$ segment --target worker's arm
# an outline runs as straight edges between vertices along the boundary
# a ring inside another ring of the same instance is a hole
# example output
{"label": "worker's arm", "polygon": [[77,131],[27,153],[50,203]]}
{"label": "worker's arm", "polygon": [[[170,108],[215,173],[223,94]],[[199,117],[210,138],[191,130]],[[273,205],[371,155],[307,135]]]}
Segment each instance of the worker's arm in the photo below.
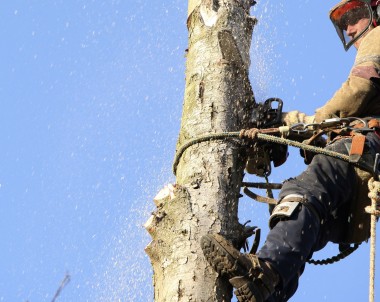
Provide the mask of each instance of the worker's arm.
{"label": "worker's arm", "polygon": [[370,114],[369,109],[371,101],[378,97],[379,91],[370,79],[370,75],[379,78],[379,76],[374,67],[368,66],[358,66],[353,68],[350,74],[350,77],[326,104],[322,107],[316,110],[315,119],[317,122],[321,122],[322,120],[334,117],[340,117],[340,118],[356,116],[361,117]]}
{"label": "worker's arm", "polygon": [[379,80],[380,82],[380,27],[376,27],[365,36],[359,48],[355,62],[347,80],[328,102],[322,107],[316,110],[315,118],[317,122],[321,122],[322,120],[334,117],[338,117],[343,118],[353,116],[361,117],[373,115],[378,115],[380,111],[379,97],[380,93]]}

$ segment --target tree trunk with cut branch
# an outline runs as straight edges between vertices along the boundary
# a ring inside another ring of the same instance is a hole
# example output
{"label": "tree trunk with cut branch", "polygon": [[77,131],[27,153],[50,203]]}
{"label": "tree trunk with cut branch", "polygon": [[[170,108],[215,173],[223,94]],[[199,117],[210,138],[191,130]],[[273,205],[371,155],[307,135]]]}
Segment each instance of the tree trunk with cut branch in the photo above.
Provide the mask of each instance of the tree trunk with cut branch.
{"label": "tree trunk with cut branch", "polygon": [[[244,148],[235,141],[228,139],[201,142],[188,147],[181,157],[176,170],[176,185],[166,187],[154,198],[157,208],[145,226],[153,240],[146,248],[154,270],[154,301],[231,301],[232,291],[228,282],[218,277],[205,260],[199,243],[202,235],[210,232],[223,234],[237,244],[243,239],[242,235],[244,228],[238,221],[238,203],[246,156]],[[249,52],[253,27],[256,20],[249,15],[253,0],[189,0],[188,22],[189,44],[187,52],[186,81],[182,120],[177,149],[190,140],[206,134],[235,131],[248,127],[254,104],[254,98],[248,78],[248,72],[250,63]]]}

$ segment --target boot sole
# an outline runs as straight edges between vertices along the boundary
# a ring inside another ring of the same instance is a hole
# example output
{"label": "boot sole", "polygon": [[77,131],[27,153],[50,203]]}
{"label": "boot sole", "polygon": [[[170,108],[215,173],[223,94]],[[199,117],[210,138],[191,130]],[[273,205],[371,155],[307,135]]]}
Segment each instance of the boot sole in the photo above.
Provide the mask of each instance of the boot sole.
{"label": "boot sole", "polygon": [[242,255],[238,250],[233,247],[231,243],[226,240],[220,235],[215,234],[213,235],[206,235],[201,238],[201,246],[206,259],[208,262],[218,274],[229,279],[238,276],[245,276],[248,272],[247,268],[242,265],[237,259]]}
{"label": "boot sole", "polygon": [[234,293],[236,297],[239,302],[264,302],[264,301],[261,295],[255,288],[253,283],[252,282],[248,282],[239,288],[234,291]]}

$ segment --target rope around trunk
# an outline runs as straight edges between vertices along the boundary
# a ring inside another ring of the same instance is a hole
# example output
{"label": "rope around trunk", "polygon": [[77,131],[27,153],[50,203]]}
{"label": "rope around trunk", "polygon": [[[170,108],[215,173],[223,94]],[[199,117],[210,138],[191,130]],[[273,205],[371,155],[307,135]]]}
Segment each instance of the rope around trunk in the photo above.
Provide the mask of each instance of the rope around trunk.
{"label": "rope around trunk", "polygon": [[[221,132],[223,133],[208,134],[197,137],[186,142],[182,145],[180,147],[177,151],[175,157],[175,159],[173,165],[173,171],[174,175],[176,175],[177,167],[181,158],[183,154],[190,146],[207,141],[222,140],[228,139],[230,138],[234,139],[238,139],[239,137],[240,132]],[[242,144],[242,141],[238,141],[239,144]]]}
{"label": "rope around trunk", "polygon": [[343,154],[329,150],[324,149],[319,147],[309,145],[288,139],[267,134],[261,133],[259,129],[253,129],[238,131],[240,132],[226,132],[211,134],[204,135],[188,141],[180,147],[176,153],[175,158],[173,165],[173,172],[175,176],[176,174],[178,165],[181,158],[183,154],[190,146],[203,142],[216,140],[235,139],[235,142],[239,144],[244,144],[243,139],[246,138],[253,140],[258,140],[270,142],[278,144],[288,145],[294,147],[319,154],[321,154],[345,161],[349,162],[362,169],[367,171],[369,169],[358,163],[350,162],[348,155]]}

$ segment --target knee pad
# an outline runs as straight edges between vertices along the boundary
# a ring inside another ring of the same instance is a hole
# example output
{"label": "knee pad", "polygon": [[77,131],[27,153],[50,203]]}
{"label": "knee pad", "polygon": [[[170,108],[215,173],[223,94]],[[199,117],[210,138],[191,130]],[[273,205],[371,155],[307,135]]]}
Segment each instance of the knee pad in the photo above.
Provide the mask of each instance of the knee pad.
{"label": "knee pad", "polygon": [[310,210],[315,217],[320,220],[320,218],[317,212],[314,208],[314,206],[309,203],[306,198],[300,195],[296,194],[286,195],[283,199],[282,198],[279,202],[275,207],[269,219],[269,226],[271,230],[279,221],[289,219],[292,215],[298,211],[301,205],[303,205]]}
{"label": "knee pad", "polygon": [[301,195],[292,194],[287,196],[280,200],[278,204],[275,206],[269,219],[269,226],[271,230],[280,220],[286,219],[292,216],[292,215],[296,210],[304,199]]}

